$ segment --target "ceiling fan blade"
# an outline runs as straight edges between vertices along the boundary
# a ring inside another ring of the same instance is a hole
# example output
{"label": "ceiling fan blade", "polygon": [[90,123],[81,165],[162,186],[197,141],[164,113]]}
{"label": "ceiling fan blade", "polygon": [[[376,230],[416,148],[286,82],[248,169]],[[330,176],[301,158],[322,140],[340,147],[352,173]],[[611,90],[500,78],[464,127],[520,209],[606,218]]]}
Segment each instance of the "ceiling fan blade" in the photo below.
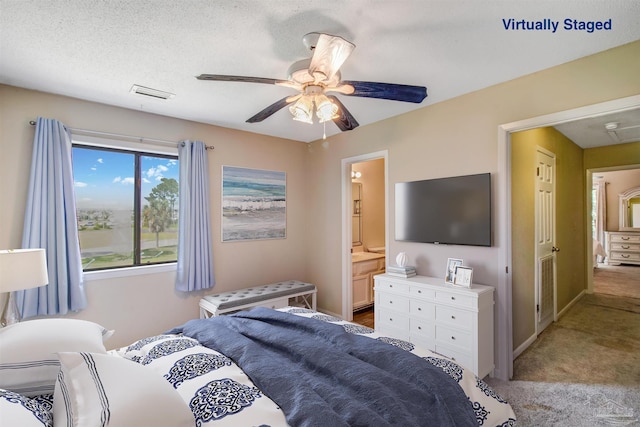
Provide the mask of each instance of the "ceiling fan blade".
{"label": "ceiling fan blade", "polygon": [[200,80],[220,81],[243,82],[259,83],[268,84],[288,83],[288,80],[281,80],[269,78],[254,77],[240,76],[229,75],[207,74],[202,74],[195,77]]}
{"label": "ceiling fan blade", "polygon": [[340,129],[341,131],[345,131],[352,130],[359,126],[359,124],[357,121],[335,95],[328,95],[327,96],[334,104],[338,106],[338,117],[334,118],[333,120]]}
{"label": "ceiling fan blade", "polygon": [[309,74],[322,81],[331,79],[349,56],[355,47],[352,43],[338,36],[333,36],[325,34],[320,34],[316,44],[309,68]]}
{"label": "ceiling fan blade", "polygon": [[295,90],[302,90],[302,85],[293,81],[267,78],[256,77],[240,76],[228,75],[206,74],[202,74],[195,77],[200,80],[219,81],[240,82],[244,82],[268,84],[276,85],[291,88]]}
{"label": "ceiling fan blade", "polygon": [[253,123],[260,122],[269,117],[289,104],[297,99],[290,99],[293,97],[287,96],[267,107],[250,118],[245,122],[249,123]]}
{"label": "ceiling fan blade", "polygon": [[376,82],[350,81],[342,81],[342,84],[347,84],[353,86],[355,90],[352,94],[344,93],[348,96],[367,97],[391,100],[416,103],[421,103],[427,96],[427,88],[422,86],[416,86],[397,84],[382,83]]}

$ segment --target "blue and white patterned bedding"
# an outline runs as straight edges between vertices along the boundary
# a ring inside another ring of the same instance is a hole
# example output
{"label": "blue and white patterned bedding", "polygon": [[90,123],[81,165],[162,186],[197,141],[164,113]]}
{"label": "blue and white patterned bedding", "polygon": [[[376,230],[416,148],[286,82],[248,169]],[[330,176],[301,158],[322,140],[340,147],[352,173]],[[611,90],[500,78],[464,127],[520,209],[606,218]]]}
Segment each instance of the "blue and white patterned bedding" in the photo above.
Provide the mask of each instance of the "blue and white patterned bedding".
{"label": "blue and white patterned bedding", "polygon": [[[263,394],[231,359],[202,345],[192,338],[175,335],[159,335],[141,340],[127,347],[113,351],[113,353],[144,365],[157,372],[170,382],[193,411],[197,426],[287,426],[284,414],[272,400]],[[441,356],[427,350],[419,348],[408,342],[380,335],[371,329],[307,309],[288,307],[279,310],[340,325],[348,332],[387,342],[422,357],[425,361],[439,367],[458,382],[471,402],[479,425],[486,426],[515,425],[515,416],[510,406],[485,383],[477,378],[472,372]]]}

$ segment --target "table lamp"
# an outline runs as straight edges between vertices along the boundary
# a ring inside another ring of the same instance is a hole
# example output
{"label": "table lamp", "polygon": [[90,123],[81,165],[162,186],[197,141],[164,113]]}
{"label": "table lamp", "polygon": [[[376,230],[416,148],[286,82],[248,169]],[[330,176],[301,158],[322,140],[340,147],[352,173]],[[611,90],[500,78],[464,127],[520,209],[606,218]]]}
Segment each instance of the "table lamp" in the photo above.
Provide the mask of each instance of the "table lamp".
{"label": "table lamp", "polygon": [[0,250],[0,293],[9,293],[5,300],[0,323],[2,327],[18,322],[21,316],[14,298],[12,292],[41,286],[48,284],[48,277],[45,253],[45,249],[36,248],[28,249]]}

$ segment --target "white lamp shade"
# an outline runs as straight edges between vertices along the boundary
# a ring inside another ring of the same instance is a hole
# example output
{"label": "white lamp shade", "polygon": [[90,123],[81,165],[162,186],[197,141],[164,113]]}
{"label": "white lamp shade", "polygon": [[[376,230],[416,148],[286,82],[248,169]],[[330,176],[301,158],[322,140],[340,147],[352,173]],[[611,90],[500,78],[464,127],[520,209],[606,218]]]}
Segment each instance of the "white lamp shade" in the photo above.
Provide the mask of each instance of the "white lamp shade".
{"label": "white lamp shade", "polygon": [[48,284],[48,277],[45,250],[38,248],[32,249],[0,250],[0,292],[9,292],[37,287]]}

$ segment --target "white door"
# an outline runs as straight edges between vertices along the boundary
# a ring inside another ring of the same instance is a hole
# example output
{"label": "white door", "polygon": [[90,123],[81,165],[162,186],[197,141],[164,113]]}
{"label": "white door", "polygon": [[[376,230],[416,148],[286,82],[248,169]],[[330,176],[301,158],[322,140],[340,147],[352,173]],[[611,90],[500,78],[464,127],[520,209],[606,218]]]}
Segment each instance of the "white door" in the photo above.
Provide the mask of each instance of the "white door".
{"label": "white door", "polygon": [[535,201],[536,266],[535,271],[536,315],[536,334],[540,333],[554,320],[556,308],[555,298],[556,280],[556,254],[559,250],[555,245],[555,154],[538,146],[536,154]]}

